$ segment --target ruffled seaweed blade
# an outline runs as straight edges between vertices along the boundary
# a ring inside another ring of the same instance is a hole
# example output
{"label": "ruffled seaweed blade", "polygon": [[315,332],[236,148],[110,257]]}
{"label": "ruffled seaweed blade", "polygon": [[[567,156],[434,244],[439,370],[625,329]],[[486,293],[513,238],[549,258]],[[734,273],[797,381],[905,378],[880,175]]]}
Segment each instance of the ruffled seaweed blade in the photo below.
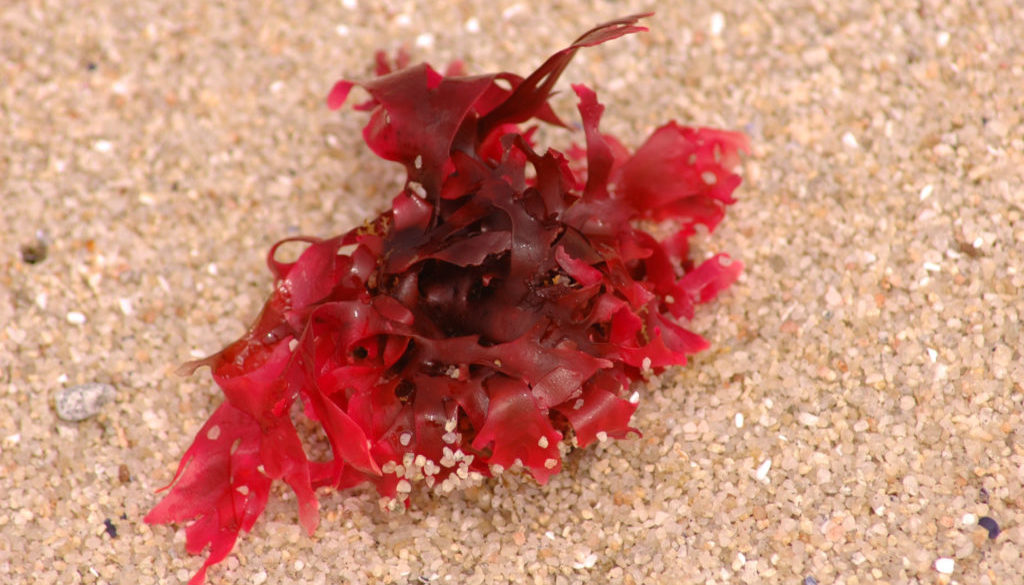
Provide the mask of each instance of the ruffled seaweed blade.
{"label": "ruffled seaweed blade", "polygon": [[[521,123],[536,120],[561,125],[546,99],[576,50],[641,30],[637,15],[598,26],[552,57],[526,79],[510,73],[448,77],[423,64],[394,70],[381,58],[377,78],[360,83],[339,82],[328,97],[331,108],[341,107],[353,85],[363,86],[372,99],[359,107],[371,112],[363,137],[375,154],[406,166],[409,179],[389,210],[356,229],[331,239],[301,238],[309,246],[293,264],[267,259],[277,286],[249,333],[217,354],[190,366],[208,365],[226,397],[187,450],[166,497],[144,519],[150,523],[187,523],[187,551],[198,554],[209,545],[209,556],[191,582],[201,583],[209,566],[226,558],[241,531],[249,531],[265,507],[273,481],[282,478],[297,495],[300,522],[311,534],[318,523],[317,487],[344,488],[371,481],[381,495],[405,502],[415,480],[445,491],[472,474],[486,476],[519,463],[541,484],[561,468],[560,443],[585,446],[598,439],[626,437],[637,400],[627,399],[644,370],[684,364],[687,355],[707,348],[706,341],[679,324],[737,278],[742,266],[720,255],[696,264],[689,258],[688,240],[699,224],[714,230],[741,179],[731,171],[747,141],[739,134],[670,123],[657,129],[633,154],[597,129],[603,108],[585,85],[574,86],[587,143],[578,156],[536,151]],[[302,417],[323,428],[332,456],[312,461],[294,422]],[[666,221],[661,241],[638,226]]]}

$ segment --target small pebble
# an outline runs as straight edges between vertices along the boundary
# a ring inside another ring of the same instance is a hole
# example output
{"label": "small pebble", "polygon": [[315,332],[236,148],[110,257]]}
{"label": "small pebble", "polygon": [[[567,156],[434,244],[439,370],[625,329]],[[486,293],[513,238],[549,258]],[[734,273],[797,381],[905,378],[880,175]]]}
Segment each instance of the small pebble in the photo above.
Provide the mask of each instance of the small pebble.
{"label": "small pebble", "polygon": [[805,412],[800,412],[797,416],[798,422],[804,426],[813,427],[817,426],[820,419],[818,416],[811,413]]}
{"label": "small pebble", "polygon": [[988,539],[994,539],[1000,534],[1000,528],[995,519],[987,516],[983,516],[978,519],[977,524],[988,531]]}
{"label": "small pebble", "polygon": [[953,573],[955,566],[955,559],[944,557],[936,560],[934,566],[936,571],[942,574],[949,575]]}
{"label": "small pebble", "polygon": [[811,576],[806,576],[803,581],[803,585],[819,585],[818,581],[815,577]]}
{"label": "small pebble", "polygon": [[418,48],[428,49],[433,47],[435,42],[435,36],[429,33],[422,33],[415,38],[415,43]]}
{"label": "small pebble", "polygon": [[725,18],[723,13],[719,12],[715,12],[711,14],[710,21],[710,35],[717,37],[721,35],[725,27]]}
{"label": "small pebble", "polygon": [[84,420],[96,415],[104,405],[114,400],[116,393],[115,388],[109,384],[97,383],[88,383],[62,389],[57,393],[55,401],[56,411],[59,418],[66,421],[76,422]]}
{"label": "small pebble", "polygon": [[842,304],[842,296],[834,286],[830,286],[827,291],[825,295],[825,300],[829,307],[837,307]]}
{"label": "small pebble", "polygon": [[71,311],[66,314],[66,318],[68,322],[74,325],[80,325],[85,323],[87,319],[83,313],[76,311]]}
{"label": "small pebble", "polygon": [[35,241],[22,245],[20,249],[22,261],[27,264],[37,264],[46,259],[48,252],[48,242],[42,237],[38,235]]}

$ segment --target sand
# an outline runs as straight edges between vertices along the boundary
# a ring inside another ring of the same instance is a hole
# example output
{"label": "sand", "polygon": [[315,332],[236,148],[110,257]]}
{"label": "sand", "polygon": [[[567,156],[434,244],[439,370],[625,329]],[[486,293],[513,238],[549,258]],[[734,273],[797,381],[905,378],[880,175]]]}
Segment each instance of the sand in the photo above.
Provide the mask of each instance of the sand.
{"label": "sand", "polygon": [[[323,99],[337,77],[367,75],[374,50],[406,44],[415,57],[439,65],[461,57],[470,71],[529,70],[595,23],[654,7],[650,33],[582,52],[562,80],[591,84],[607,106],[603,127],[633,145],[667,119],[746,131],[754,144],[736,206],[702,249],[728,251],[748,266],[740,281],[691,323],[714,347],[643,392],[635,423],[645,436],[575,453],[547,487],[511,474],[445,496],[419,491],[407,513],[387,512],[368,489],[322,494],[322,523],[312,538],[297,526],[294,496],[278,489],[264,517],[208,579],[212,584],[629,583],[1016,583],[1024,569],[1024,400],[1021,323],[1024,306],[1024,15],[1013,1],[763,2],[557,1],[539,7],[514,1],[226,3],[151,0],[86,2],[5,1],[0,15],[0,583],[184,583],[202,561],[185,553],[183,527],[147,526],[141,520],[201,424],[221,399],[205,371],[185,378],[173,373],[179,363],[212,352],[241,334],[271,288],[263,256],[273,241],[297,233],[333,236],[383,207],[400,181],[399,170],[374,158],[360,143],[361,114],[328,112]],[[117,397],[86,421],[58,420],[53,402],[60,389],[92,382],[114,385]],[[978,521],[996,520],[1003,531],[992,540]],[[562,95],[559,110],[572,118],[572,100]]]}

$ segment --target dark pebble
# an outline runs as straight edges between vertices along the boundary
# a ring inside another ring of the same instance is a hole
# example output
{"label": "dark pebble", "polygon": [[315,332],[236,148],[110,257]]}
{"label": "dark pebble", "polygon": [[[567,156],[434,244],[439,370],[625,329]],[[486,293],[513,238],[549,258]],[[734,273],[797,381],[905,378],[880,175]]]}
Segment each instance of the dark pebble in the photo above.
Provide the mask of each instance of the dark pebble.
{"label": "dark pebble", "polygon": [[46,259],[48,251],[48,244],[43,240],[35,240],[37,241],[22,245],[20,249],[22,261],[27,264],[33,265],[41,262]]}
{"label": "dark pebble", "polygon": [[997,522],[992,517],[984,516],[978,519],[978,525],[988,530],[988,539],[994,539],[1000,534],[1000,528]]}
{"label": "dark pebble", "polygon": [[116,538],[118,536],[117,529],[116,525],[108,518],[104,520],[105,530],[108,535],[112,538]]}
{"label": "dark pebble", "polygon": [[126,484],[130,483],[131,479],[131,474],[129,469],[126,464],[119,464],[118,473],[118,478],[121,484]]}
{"label": "dark pebble", "polygon": [[818,581],[815,577],[811,576],[806,576],[803,581],[803,585],[818,585]]}

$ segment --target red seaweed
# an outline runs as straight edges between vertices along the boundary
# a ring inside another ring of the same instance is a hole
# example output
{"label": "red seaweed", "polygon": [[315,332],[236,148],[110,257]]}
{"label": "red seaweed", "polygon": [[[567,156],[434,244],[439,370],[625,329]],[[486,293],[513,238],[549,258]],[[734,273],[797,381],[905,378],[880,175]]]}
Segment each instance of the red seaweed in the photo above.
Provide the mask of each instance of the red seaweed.
{"label": "red seaweed", "polygon": [[[485,477],[519,465],[541,485],[560,470],[566,449],[639,432],[629,425],[637,404],[634,383],[708,347],[707,341],[680,324],[737,278],[742,264],[721,254],[698,263],[690,257],[689,240],[701,224],[711,232],[721,220],[741,179],[732,171],[748,144],[743,134],[667,123],[632,153],[598,128],[604,108],[587,86],[574,85],[586,148],[537,150],[530,121],[565,126],[548,104],[553,87],[577,50],[643,30],[636,15],[599,25],[547,60],[527,78],[510,73],[465,76],[457,66],[442,74],[425,64],[409,66],[405,55],[393,67],[381,53],[373,80],[337,82],[326,100],[331,109],[341,108],[355,86],[371,96],[356,108],[370,113],[363,137],[373,153],[405,166],[408,180],[387,211],[338,237],[285,239],[269,251],[268,264],[275,279],[275,289],[248,333],[215,355],[187,365],[190,370],[207,365],[225,398],[187,450],[164,498],[144,519],[150,523],[186,523],[187,551],[197,555],[209,546],[207,559],[190,583],[203,583],[207,569],[229,555],[240,533],[249,531],[265,508],[273,482],[283,480],[297,495],[299,522],[311,534],[318,524],[317,488],[342,489],[370,482],[382,496],[406,503],[414,482],[446,491],[468,476]],[[331,458],[315,461],[296,424],[301,417],[320,425],[330,447]],[[277,246],[297,239],[307,246],[294,263],[275,260]],[[643,229],[661,223],[662,240]]]}

